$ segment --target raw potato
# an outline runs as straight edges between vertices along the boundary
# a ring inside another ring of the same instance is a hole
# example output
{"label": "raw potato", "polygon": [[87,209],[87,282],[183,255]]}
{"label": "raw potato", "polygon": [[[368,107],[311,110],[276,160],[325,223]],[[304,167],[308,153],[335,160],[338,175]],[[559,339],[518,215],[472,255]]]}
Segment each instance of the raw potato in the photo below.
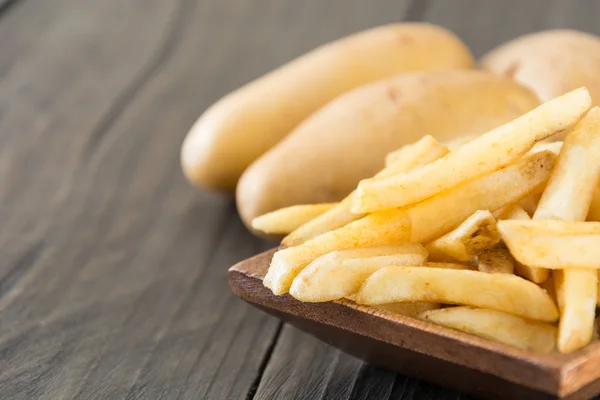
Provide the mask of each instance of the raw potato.
{"label": "raw potato", "polygon": [[465,306],[459,306],[423,312],[420,317],[428,321],[478,336],[508,344],[520,348],[540,352],[549,352],[555,348],[557,330],[554,326],[544,323],[529,320],[501,312]]}
{"label": "raw potato", "polygon": [[[472,67],[473,61],[468,49],[455,35],[440,27],[422,23],[405,23],[382,26],[355,34],[320,47],[225,96],[205,112],[192,127],[182,146],[181,159],[184,172],[192,183],[209,188],[233,192],[240,176],[251,163],[285,137],[296,126],[309,115],[336,97],[356,87],[387,77],[409,71]],[[279,207],[264,209],[252,217],[284,206],[313,202],[309,201],[283,204]]]}
{"label": "raw potato", "polygon": [[552,30],[532,34],[521,37],[507,43],[493,50],[481,59],[484,68],[500,75],[513,78],[537,93],[542,103],[581,86],[586,86],[591,93],[594,105],[600,105],[600,46],[600,37],[587,33],[571,30]]}
{"label": "raw potato", "polygon": [[505,123],[536,107],[539,103],[535,95],[512,80],[498,77],[482,71],[455,70],[447,71],[410,73],[361,87],[338,98],[307,119],[287,137],[249,167],[240,180],[236,194],[238,209],[247,226],[254,217],[270,211],[292,205],[338,201],[351,192],[360,180],[372,176],[383,167],[386,154],[418,139],[427,133],[442,141],[465,135],[482,133]]}
{"label": "raw potato", "polygon": [[421,301],[448,304],[462,304],[505,312],[530,319],[554,323],[558,318],[558,311],[555,304],[546,292],[534,283],[513,275],[505,274],[490,274],[477,271],[415,267],[388,267],[379,270],[368,278],[356,296],[356,303],[368,305],[410,301]]}

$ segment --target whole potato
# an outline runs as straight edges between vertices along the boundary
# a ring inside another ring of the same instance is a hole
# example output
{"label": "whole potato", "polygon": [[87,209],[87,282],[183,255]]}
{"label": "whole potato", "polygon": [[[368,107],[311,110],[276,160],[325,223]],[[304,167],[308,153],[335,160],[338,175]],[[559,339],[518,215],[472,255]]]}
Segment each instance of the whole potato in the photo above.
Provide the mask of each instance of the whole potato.
{"label": "whole potato", "polygon": [[551,30],[523,36],[508,42],[494,49],[482,58],[481,63],[484,68],[497,74],[510,77],[530,88],[539,96],[540,100],[544,102],[582,86],[587,86],[595,105],[600,105],[600,37],[579,31],[569,30]]}
{"label": "whole potato", "polygon": [[182,167],[188,179],[193,183],[208,188],[233,192],[240,175],[252,162],[278,142],[306,117],[337,96],[358,86],[405,71],[451,68],[468,68],[473,66],[472,56],[464,44],[451,33],[440,27],[422,23],[403,23],[374,28],[325,45],[252,82],[224,97],[206,111],[193,126],[183,144],[181,154]]}
{"label": "whole potato", "polygon": [[371,176],[384,167],[386,154],[425,135],[431,135],[442,141],[465,135],[480,134],[511,120],[536,107],[539,103],[536,95],[513,80],[482,71],[468,70],[448,70],[443,71],[403,74],[358,88],[334,100],[302,123],[288,136],[249,167],[241,178],[237,188],[237,207],[244,221],[250,228],[250,222],[254,217],[279,208],[293,205],[337,201],[352,191],[360,180]]}

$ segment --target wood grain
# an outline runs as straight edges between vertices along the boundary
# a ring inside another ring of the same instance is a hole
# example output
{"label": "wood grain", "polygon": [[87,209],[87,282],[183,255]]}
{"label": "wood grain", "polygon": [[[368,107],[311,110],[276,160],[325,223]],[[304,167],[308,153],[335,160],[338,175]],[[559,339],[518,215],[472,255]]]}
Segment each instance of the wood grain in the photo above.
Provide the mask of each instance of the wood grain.
{"label": "wood grain", "polygon": [[455,30],[479,54],[501,41],[539,28],[569,26],[598,33],[598,2],[523,1],[363,0],[298,1],[206,0],[0,0],[0,246],[0,399],[77,399],[308,398],[359,399],[466,398],[455,393],[373,367],[287,326],[279,332],[280,322],[238,301],[228,288],[224,268],[267,247],[244,230],[229,199],[192,188],[183,180],[178,161],[180,142],[197,116],[220,96],[318,45],[371,26],[405,19],[434,21]]}

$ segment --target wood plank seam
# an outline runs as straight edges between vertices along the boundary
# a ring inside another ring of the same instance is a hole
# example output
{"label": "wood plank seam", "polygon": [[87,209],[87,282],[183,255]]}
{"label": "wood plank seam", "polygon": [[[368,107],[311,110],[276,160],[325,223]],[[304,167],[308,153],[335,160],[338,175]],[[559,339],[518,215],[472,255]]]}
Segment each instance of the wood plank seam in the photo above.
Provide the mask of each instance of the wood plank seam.
{"label": "wood plank seam", "polygon": [[137,76],[133,78],[130,84],[122,91],[109,109],[91,133],[85,146],[81,153],[82,161],[89,159],[110,129],[149,81],[158,73],[177,48],[176,44],[179,42],[185,30],[189,16],[193,15],[192,10],[196,2],[192,0],[180,0],[176,11],[167,29],[163,42],[159,45],[155,54]]}
{"label": "wood plank seam", "polygon": [[272,341],[264,355],[259,368],[257,372],[256,376],[246,396],[246,400],[253,400],[255,396],[267,366],[270,360],[276,346],[279,340],[283,326],[283,322],[279,322],[277,329],[274,335]]}

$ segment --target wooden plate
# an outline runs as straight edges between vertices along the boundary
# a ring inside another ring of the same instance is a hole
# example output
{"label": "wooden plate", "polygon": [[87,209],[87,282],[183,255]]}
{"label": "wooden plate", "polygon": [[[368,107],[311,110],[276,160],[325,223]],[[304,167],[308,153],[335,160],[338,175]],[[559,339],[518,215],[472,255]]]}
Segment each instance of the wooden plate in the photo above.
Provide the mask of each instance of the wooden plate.
{"label": "wooden plate", "polygon": [[288,295],[276,296],[262,285],[262,279],[266,273],[275,248],[234,265],[229,271],[229,281],[232,289],[240,297],[251,304],[363,360],[396,372],[469,393],[480,397],[498,399],[587,399],[600,392],[600,341],[596,341],[580,351],[569,354],[552,353],[542,354],[522,350],[408,317],[361,305],[345,300],[323,303],[302,303]]}

